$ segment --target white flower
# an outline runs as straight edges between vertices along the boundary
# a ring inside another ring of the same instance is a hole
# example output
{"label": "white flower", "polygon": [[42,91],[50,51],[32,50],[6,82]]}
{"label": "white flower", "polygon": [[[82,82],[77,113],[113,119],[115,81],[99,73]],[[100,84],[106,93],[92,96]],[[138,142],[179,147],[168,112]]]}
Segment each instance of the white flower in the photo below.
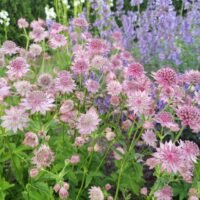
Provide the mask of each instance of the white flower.
{"label": "white flower", "polygon": [[55,19],[56,18],[56,14],[53,7],[51,8],[49,8],[48,4],[45,8],[46,19],[48,20],[51,19]]}
{"label": "white flower", "polygon": [[10,22],[10,19],[7,11],[3,10],[1,10],[0,15],[0,24],[4,24],[5,26],[9,26]]}

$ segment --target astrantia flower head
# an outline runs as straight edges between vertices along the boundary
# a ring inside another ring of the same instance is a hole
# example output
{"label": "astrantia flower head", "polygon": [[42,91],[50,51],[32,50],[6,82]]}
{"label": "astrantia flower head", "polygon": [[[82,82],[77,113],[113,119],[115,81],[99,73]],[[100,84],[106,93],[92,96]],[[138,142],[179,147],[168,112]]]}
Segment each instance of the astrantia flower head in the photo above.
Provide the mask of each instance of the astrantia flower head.
{"label": "astrantia flower head", "polygon": [[35,150],[34,153],[34,157],[32,159],[32,163],[36,165],[37,167],[38,168],[49,167],[54,160],[54,154],[51,150],[49,146],[43,144],[38,148],[40,149]]}
{"label": "astrantia flower head", "polygon": [[19,95],[24,96],[28,94],[32,89],[32,84],[31,86],[30,82],[26,81],[18,81],[14,83],[14,85],[18,94],[21,94]]}
{"label": "astrantia flower head", "polygon": [[183,124],[183,125],[187,125],[195,132],[196,132],[200,131],[200,111],[197,107],[191,106],[190,106],[184,105],[186,106],[182,106],[177,110],[177,114],[178,116],[181,120]]}
{"label": "astrantia flower head", "polygon": [[29,25],[25,18],[21,18],[19,19],[18,19],[17,23],[19,28],[21,29],[26,28],[29,26]]}
{"label": "astrantia flower head", "polygon": [[172,193],[172,188],[169,186],[167,185],[165,186],[161,189],[156,192],[155,192],[154,196],[155,196],[157,200],[172,200],[173,192]]}
{"label": "astrantia flower head", "polygon": [[89,190],[89,199],[92,200],[104,200],[104,195],[100,187],[92,186]]}
{"label": "astrantia flower head", "polygon": [[148,145],[154,147],[156,146],[156,141],[157,141],[155,133],[151,130],[146,130],[144,134],[142,136],[143,141]]}
{"label": "astrantia flower head", "polygon": [[88,49],[90,53],[95,55],[98,54],[104,54],[108,52],[108,46],[105,42],[104,40],[98,38],[94,38],[90,40],[88,44]]}
{"label": "astrantia flower head", "polygon": [[31,44],[29,48],[30,50],[29,51],[32,57],[36,57],[40,55],[42,51],[42,47],[40,45],[36,44]]}
{"label": "astrantia flower head", "polygon": [[64,35],[60,34],[51,34],[49,38],[49,46],[53,49],[55,49],[66,46],[67,45],[67,41]]}
{"label": "astrantia flower head", "polygon": [[9,96],[10,92],[10,88],[7,84],[7,83],[6,79],[2,78],[0,78],[0,101],[2,101],[5,97]]}
{"label": "astrantia flower head", "polygon": [[11,62],[9,66],[7,66],[8,70],[7,73],[10,79],[13,80],[11,79],[16,79],[24,77],[27,73],[29,69],[29,65],[27,64],[25,59],[21,57],[18,57],[11,61]]}
{"label": "astrantia flower head", "polygon": [[200,150],[198,146],[198,145],[193,142],[189,141],[180,141],[180,146],[182,150],[182,152],[186,159],[187,160],[190,162],[193,161],[191,162],[196,162],[197,160],[197,158],[200,154]]}
{"label": "astrantia flower head", "polygon": [[157,153],[156,151],[153,155],[159,162],[161,166],[161,170],[163,171],[167,171],[169,173],[175,172],[174,173],[178,172],[183,165],[184,161],[184,156],[180,148],[178,147],[170,141],[171,142],[161,143],[159,148],[157,148]]}
{"label": "astrantia flower head", "polygon": [[128,105],[131,111],[134,111],[135,115],[136,114],[138,113],[143,114],[149,110],[152,103],[152,102],[151,98],[150,98],[148,93],[144,91],[143,92],[139,91],[138,91],[136,92],[135,92],[128,97]]}
{"label": "astrantia flower head", "polygon": [[144,67],[139,63],[133,63],[129,65],[128,68],[128,74],[127,75],[133,78],[140,78],[143,74],[144,76]]}
{"label": "astrantia flower head", "polygon": [[46,74],[41,74],[38,79],[38,84],[43,88],[50,88],[52,86],[53,82],[52,76],[50,74],[44,73]]}
{"label": "astrantia flower head", "polygon": [[1,118],[2,121],[1,126],[5,128],[5,129],[9,131],[14,131],[12,132],[16,133],[18,129],[19,130],[23,131],[28,125],[29,118],[28,117],[28,113],[26,113],[24,109],[19,107],[12,107],[9,109],[5,110],[5,116],[4,114]]}
{"label": "astrantia flower head", "polygon": [[200,71],[194,70],[191,70],[187,71],[184,75],[184,80],[183,81],[187,82],[185,83],[194,84],[200,84]]}
{"label": "astrantia flower head", "polygon": [[96,111],[93,107],[89,109],[86,113],[87,114],[81,114],[81,115],[78,120],[77,127],[77,128],[79,131],[79,133],[84,135],[86,134],[90,134],[96,130],[98,125],[100,121],[100,120]]}
{"label": "astrantia flower head", "polygon": [[122,87],[120,83],[120,82],[114,80],[112,81],[111,82],[107,84],[107,88],[108,94],[110,94],[112,96],[118,96],[122,91]]}
{"label": "astrantia flower head", "polygon": [[96,93],[98,90],[100,86],[98,81],[92,80],[93,79],[88,79],[85,84],[86,84],[86,87],[88,91],[92,93]]}
{"label": "astrantia flower head", "polygon": [[8,40],[4,42],[2,46],[2,49],[5,55],[6,54],[11,55],[16,54],[18,49],[16,45],[13,41]]}
{"label": "astrantia flower head", "polygon": [[42,28],[44,27],[39,26],[35,27],[30,33],[29,32],[30,38],[34,40],[34,42],[38,42],[43,41],[46,37],[47,39],[48,33],[48,32],[44,30],[46,29]]}
{"label": "astrantia flower head", "polygon": [[35,133],[31,132],[27,132],[25,135],[25,137],[23,143],[25,145],[32,147],[36,147],[37,146],[39,142],[38,137]]}
{"label": "astrantia flower head", "polygon": [[22,99],[22,104],[20,104],[26,108],[24,109],[30,110],[32,114],[38,112],[39,112],[44,115],[46,112],[51,110],[54,106],[54,103],[53,105],[54,100],[50,95],[45,93],[41,91],[33,91],[29,93],[26,98]]}
{"label": "astrantia flower head", "polygon": [[75,60],[73,64],[72,69],[75,74],[83,74],[88,72],[89,68],[89,66],[87,60],[83,59],[77,59],[79,60]]}
{"label": "astrantia flower head", "polygon": [[61,71],[55,81],[55,86],[56,90],[61,92],[62,94],[67,93],[71,93],[75,88],[75,84],[73,79],[72,78],[71,74],[67,71],[62,71],[62,73]]}
{"label": "astrantia flower head", "polygon": [[83,28],[88,27],[89,24],[88,23],[85,18],[81,17],[77,17],[79,18],[74,18],[72,21],[72,25],[76,26],[77,27]]}
{"label": "astrantia flower head", "polygon": [[176,79],[177,81],[176,76],[177,76],[175,70],[171,68],[167,67],[165,68],[160,69],[155,73],[153,73],[153,75],[156,81],[159,85],[163,87],[167,87],[172,86],[176,84]]}
{"label": "astrantia flower head", "polygon": [[159,123],[163,126],[167,125],[168,123],[172,123],[174,121],[172,116],[171,113],[164,111],[163,111],[159,113],[155,116],[154,120],[158,123]]}

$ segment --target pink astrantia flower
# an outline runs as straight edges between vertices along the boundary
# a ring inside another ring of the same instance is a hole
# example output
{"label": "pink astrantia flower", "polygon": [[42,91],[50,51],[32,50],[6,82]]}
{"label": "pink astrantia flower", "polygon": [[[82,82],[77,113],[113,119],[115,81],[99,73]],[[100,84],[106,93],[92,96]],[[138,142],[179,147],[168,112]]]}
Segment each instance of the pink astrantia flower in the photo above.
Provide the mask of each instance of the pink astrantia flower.
{"label": "pink astrantia flower", "polygon": [[100,54],[104,54],[108,52],[108,46],[105,42],[104,40],[98,38],[94,38],[90,40],[88,44],[88,48],[89,52],[93,55]]}
{"label": "pink astrantia flower", "polygon": [[38,137],[35,133],[31,132],[27,132],[25,135],[25,137],[23,143],[24,145],[32,147],[36,147],[37,146],[39,142]]}
{"label": "pink astrantia flower", "polygon": [[62,25],[62,24],[56,22],[52,22],[51,26],[49,31],[50,31],[51,34],[55,34],[59,33],[63,31],[66,31],[67,29],[67,27]]}
{"label": "pink astrantia flower", "polygon": [[89,199],[92,200],[104,200],[104,195],[100,187],[92,186],[89,190]]}
{"label": "pink astrantia flower", "polygon": [[47,39],[48,33],[48,32],[44,30],[46,29],[42,28],[44,27],[39,26],[35,27],[30,33],[29,32],[30,38],[34,40],[34,42],[38,42],[43,41],[46,37]]}
{"label": "pink astrantia flower", "polygon": [[148,145],[154,147],[156,146],[156,141],[157,141],[155,133],[151,130],[146,130],[144,134],[142,136],[143,141]]}
{"label": "pink astrantia flower", "polygon": [[128,74],[127,75],[133,78],[140,78],[143,74],[144,76],[144,67],[139,63],[133,63],[129,65],[128,68]]}
{"label": "pink astrantia flower", "polygon": [[112,81],[111,82],[107,84],[107,88],[108,94],[110,94],[112,96],[118,96],[122,91],[122,87],[120,83],[120,82],[114,80]]}
{"label": "pink astrantia flower", "polygon": [[72,25],[78,27],[83,28],[88,27],[89,24],[88,23],[85,18],[81,17],[77,17],[79,18],[74,18],[72,21]]}
{"label": "pink astrantia flower", "polygon": [[14,87],[16,88],[17,93],[21,95],[22,96],[24,96],[28,94],[32,89],[32,84],[31,86],[30,82],[26,81],[21,80],[23,81],[18,81],[14,83]]}
{"label": "pink astrantia flower", "polygon": [[167,185],[165,186],[161,189],[155,192],[154,196],[155,196],[157,200],[172,200],[173,193],[171,187]]}
{"label": "pink astrantia flower", "polygon": [[11,55],[16,54],[18,49],[17,46],[13,41],[8,40],[4,42],[2,46],[2,49],[5,55],[6,54]]}
{"label": "pink astrantia flower", "polygon": [[9,77],[11,80],[16,79],[18,79],[24,77],[27,73],[29,69],[29,65],[27,64],[25,59],[21,57],[18,57],[11,61],[11,62],[9,66],[7,66],[8,70],[7,73]]}
{"label": "pink astrantia flower", "polygon": [[196,162],[197,160],[197,158],[200,154],[200,150],[198,146],[198,145],[193,142],[189,141],[180,141],[180,146],[182,150],[183,155],[184,154],[186,160],[188,160],[189,162],[193,161],[191,162]]}
{"label": "pink astrantia flower", "polygon": [[93,79],[88,79],[85,84],[86,84],[86,87],[88,91],[92,93],[96,93],[98,90],[100,86],[98,81],[92,80]]}
{"label": "pink astrantia flower", "polygon": [[2,101],[5,97],[9,96],[10,92],[10,88],[7,84],[7,83],[6,79],[2,78],[0,78],[0,101]]}
{"label": "pink astrantia flower", "polygon": [[53,82],[53,80],[51,74],[45,73],[46,74],[41,74],[38,78],[38,84],[43,88],[50,88],[52,86]]}
{"label": "pink astrantia flower", "polygon": [[51,150],[50,147],[44,144],[43,144],[38,148],[40,149],[35,150],[34,153],[34,157],[32,159],[32,163],[36,165],[37,167],[38,168],[49,167],[54,160],[54,154]]}
{"label": "pink astrantia flower", "polygon": [[90,134],[96,130],[98,125],[100,121],[100,120],[95,109],[94,108],[90,108],[86,113],[87,114],[81,114],[81,115],[78,120],[77,127],[77,128],[79,131],[79,133],[84,135],[86,134]]}
{"label": "pink astrantia flower", "polygon": [[181,120],[183,125],[187,125],[195,132],[199,132],[200,130],[200,111],[197,107],[185,105],[185,106],[178,107],[180,108],[177,110],[177,114],[178,116]]}
{"label": "pink astrantia flower", "polygon": [[56,49],[67,45],[67,41],[64,35],[60,34],[51,34],[49,38],[49,45],[52,49]]}
{"label": "pink astrantia flower", "polygon": [[53,101],[54,103],[54,100],[50,95],[45,93],[41,91],[32,91],[23,99],[21,105],[25,107],[25,109],[30,110],[32,114],[38,112],[39,112],[44,115],[46,114],[46,112],[51,110],[54,106]]}
{"label": "pink astrantia flower", "polygon": [[180,148],[178,147],[170,141],[163,144],[161,143],[159,148],[157,148],[157,152],[156,152],[152,155],[157,159],[161,166],[161,170],[164,171],[164,170],[170,173],[174,172],[174,173],[178,172],[183,165],[184,161],[184,156]]}
{"label": "pink astrantia flower", "polygon": [[200,84],[200,71],[194,70],[191,70],[187,71],[184,75],[184,82],[186,82],[190,84]]}
{"label": "pink astrantia flower", "polygon": [[72,69],[75,74],[83,74],[88,72],[89,68],[89,66],[87,60],[83,59],[78,59],[76,60],[75,60],[73,64]]}
{"label": "pink astrantia flower", "polygon": [[36,44],[31,44],[29,48],[29,52],[33,58],[37,57],[37,56],[41,55],[42,51],[42,47],[40,45]]}
{"label": "pink astrantia flower", "polygon": [[18,18],[17,24],[20,29],[27,28],[29,25],[25,18],[20,18],[19,20]]}
{"label": "pink astrantia flower", "polygon": [[58,78],[56,78],[55,82],[55,86],[56,90],[61,92],[62,94],[66,93],[70,93],[75,89],[75,85],[74,81],[71,76],[71,74],[67,71],[63,71],[59,73]]}
{"label": "pink astrantia flower", "polygon": [[143,92],[139,91],[136,92],[132,94],[132,95],[128,97],[128,105],[131,111],[134,111],[134,113],[138,113],[143,114],[150,109],[150,107],[152,103],[152,101],[150,97],[149,98],[149,94],[144,91]]}
{"label": "pink astrantia flower", "polygon": [[5,115],[1,117],[2,122],[1,125],[3,127],[9,131],[14,131],[12,132],[16,133],[18,129],[19,130],[23,131],[28,125],[28,121],[29,121],[28,115],[23,108],[17,107],[12,107],[9,109],[5,110]]}
{"label": "pink astrantia flower", "polygon": [[166,67],[166,68],[159,69],[156,73],[153,73],[153,75],[155,79],[155,80],[159,85],[163,87],[167,87],[172,86],[176,84],[176,74],[175,70],[171,69],[173,68]]}

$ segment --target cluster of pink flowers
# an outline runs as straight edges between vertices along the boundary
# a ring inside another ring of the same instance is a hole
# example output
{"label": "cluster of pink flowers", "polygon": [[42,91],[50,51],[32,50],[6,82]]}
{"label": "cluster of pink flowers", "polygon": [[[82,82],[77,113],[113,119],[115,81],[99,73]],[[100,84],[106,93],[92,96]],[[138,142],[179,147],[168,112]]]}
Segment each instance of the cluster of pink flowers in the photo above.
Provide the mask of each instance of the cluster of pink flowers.
{"label": "cluster of pink flowers", "polygon": [[[31,30],[29,34],[31,44],[24,48],[19,47],[12,41],[5,41],[0,48],[0,65],[4,74],[0,77],[0,120],[2,132],[6,135],[14,133],[20,135],[19,142],[33,151],[30,153],[32,166],[29,172],[30,177],[34,178],[42,171],[49,170],[56,163],[52,173],[56,173],[56,183],[53,189],[60,199],[66,199],[70,196],[68,178],[67,172],[78,169],[79,173],[89,173],[83,163],[90,165],[93,159],[97,159],[94,163],[99,162],[99,158],[103,155],[103,159],[97,170],[101,169],[101,165],[108,157],[108,153],[113,159],[108,160],[118,167],[120,163],[125,163],[126,159],[132,159],[136,162],[144,164],[144,156],[139,150],[133,151],[132,147],[138,146],[146,150],[153,156],[147,159],[145,163],[152,169],[160,169],[161,174],[170,173],[189,183],[192,183],[196,164],[200,153],[199,146],[189,139],[184,140],[182,132],[186,130],[191,136],[196,137],[200,131],[200,72],[192,70],[179,74],[171,66],[165,66],[149,75],[144,68],[123,46],[121,31],[113,32],[108,40],[92,36],[88,29],[89,24],[82,16],[72,20],[71,29],[53,21],[50,25],[43,20],[39,19],[29,23],[23,18],[19,19],[17,23],[20,30],[29,27]],[[114,199],[108,192],[109,185],[103,191],[100,183],[98,187],[93,185],[92,176],[83,180],[81,184],[89,184],[89,200],[95,200]],[[173,193],[170,183],[166,181],[153,195],[157,200],[168,200],[173,199]],[[142,187],[140,191],[143,196],[147,196],[149,188]],[[197,198],[199,194],[190,192],[189,200]],[[90,162],[84,155],[92,156]],[[130,152],[136,152],[134,156],[129,156]],[[63,145],[62,152],[58,145]],[[78,195],[82,193],[81,188]],[[56,156],[61,155],[62,159]],[[84,156],[85,162],[82,162]]]}

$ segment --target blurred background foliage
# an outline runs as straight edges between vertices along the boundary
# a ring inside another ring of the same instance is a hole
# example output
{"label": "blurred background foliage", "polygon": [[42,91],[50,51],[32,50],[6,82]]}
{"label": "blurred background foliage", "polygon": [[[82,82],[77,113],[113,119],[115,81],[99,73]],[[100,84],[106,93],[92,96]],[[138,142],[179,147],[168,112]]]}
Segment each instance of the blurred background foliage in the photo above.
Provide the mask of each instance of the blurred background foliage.
{"label": "blurred background foliage", "polygon": [[[6,10],[9,14],[10,19],[11,17],[10,25],[8,31],[8,39],[14,40],[15,41],[20,44],[23,44],[23,42],[19,36],[20,35],[15,32],[19,31],[16,24],[17,24],[17,20],[21,17],[22,17],[26,18],[29,22],[33,20],[34,19],[41,18],[45,19],[45,11],[44,9],[47,4],[51,6],[55,5],[54,4],[54,0],[0,0],[0,10]],[[133,11],[138,9],[130,6],[130,0],[124,0],[125,2],[124,10],[126,11],[131,10]],[[173,0],[173,3],[178,11],[180,9],[182,2],[181,0]],[[141,6],[141,10],[145,10],[146,9],[148,0],[145,0],[143,4]],[[2,41],[3,35],[3,29],[4,28],[0,27],[0,41]],[[73,0],[68,0],[69,4],[70,4],[72,9],[73,9],[72,4],[73,6]],[[113,0],[114,4],[113,10],[115,10],[115,0]],[[71,13],[73,12],[68,12],[69,15],[73,14]]]}

